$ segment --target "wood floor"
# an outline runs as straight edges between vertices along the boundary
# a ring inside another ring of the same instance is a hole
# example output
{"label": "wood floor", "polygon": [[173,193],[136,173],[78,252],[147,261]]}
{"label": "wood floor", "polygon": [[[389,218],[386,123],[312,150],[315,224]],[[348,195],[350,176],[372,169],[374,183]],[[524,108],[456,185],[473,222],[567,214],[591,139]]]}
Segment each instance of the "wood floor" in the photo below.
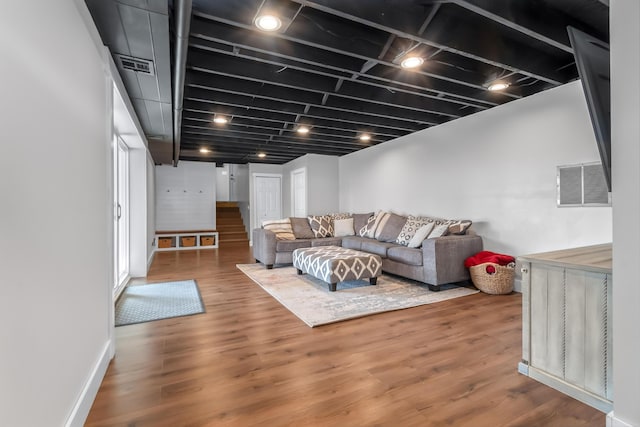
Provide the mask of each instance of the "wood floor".
{"label": "wood floor", "polygon": [[474,295],[429,305],[381,314],[311,329],[235,268],[235,264],[254,262],[247,244],[227,243],[214,250],[157,253],[148,278],[150,282],[196,278],[208,312],[203,314],[116,328],[117,350],[87,420],[87,426],[468,426],[480,427],[515,426],[605,426],[604,414],[516,372],[521,353],[521,295],[504,296]]}

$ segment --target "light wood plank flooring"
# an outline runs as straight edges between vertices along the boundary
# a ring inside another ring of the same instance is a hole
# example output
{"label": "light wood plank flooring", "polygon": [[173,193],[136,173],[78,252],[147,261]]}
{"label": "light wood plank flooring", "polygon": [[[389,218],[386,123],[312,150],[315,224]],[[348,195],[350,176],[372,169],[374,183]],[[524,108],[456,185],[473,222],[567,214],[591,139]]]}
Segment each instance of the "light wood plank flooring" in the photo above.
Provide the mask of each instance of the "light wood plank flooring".
{"label": "light wood plank flooring", "polygon": [[214,250],[157,253],[148,278],[149,282],[196,278],[206,305],[207,313],[116,328],[117,350],[88,418],[87,426],[472,426],[600,426],[605,426],[605,414],[517,373],[517,365],[521,355],[521,295],[504,296],[474,295],[430,305],[376,315],[311,329],[235,268],[235,264],[254,262],[247,244],[227,243]]}

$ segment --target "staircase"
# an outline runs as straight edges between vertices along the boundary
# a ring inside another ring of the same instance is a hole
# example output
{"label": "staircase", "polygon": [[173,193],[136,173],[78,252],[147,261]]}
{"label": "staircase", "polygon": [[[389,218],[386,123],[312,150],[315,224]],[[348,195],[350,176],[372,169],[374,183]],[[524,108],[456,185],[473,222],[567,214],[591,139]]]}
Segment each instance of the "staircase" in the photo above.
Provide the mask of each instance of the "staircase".
{"label": "staircase", "polygon": [[240,210],[236,202],[216,202],[216,230],[219,234],[219,242],[222,244],[229,242],[244,242],[248,244],[249,240],[244,226]]}

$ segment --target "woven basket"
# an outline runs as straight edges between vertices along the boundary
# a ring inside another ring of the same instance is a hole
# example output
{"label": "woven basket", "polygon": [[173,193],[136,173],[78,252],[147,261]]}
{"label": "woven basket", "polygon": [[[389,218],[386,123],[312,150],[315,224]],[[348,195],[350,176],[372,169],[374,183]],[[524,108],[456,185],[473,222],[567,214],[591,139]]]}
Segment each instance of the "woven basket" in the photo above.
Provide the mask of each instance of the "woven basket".
{"label": "woven basket", "polygon": [[[513,291],[514,268],[489,262],[470,267],[470,274],[473,284],[481,291],[490,294],[507,294]],[[495,269],[495,273],[491,274],[486,272],[486,267],[492,265]]]}

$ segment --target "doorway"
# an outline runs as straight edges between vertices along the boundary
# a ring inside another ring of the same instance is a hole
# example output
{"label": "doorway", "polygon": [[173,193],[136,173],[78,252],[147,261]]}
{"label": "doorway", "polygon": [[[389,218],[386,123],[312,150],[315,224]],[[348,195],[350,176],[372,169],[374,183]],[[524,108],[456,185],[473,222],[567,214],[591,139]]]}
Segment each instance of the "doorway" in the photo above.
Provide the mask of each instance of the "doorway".
{"label": "doorway", "polygon": [[307,217],[306,184],[306,168],[300,168],[291,172],[291,193],[292,213],[294,217]]}
{"label": "doorway", "polygon": [[278,174],[254,174],[254,210],[255,216],[254,227],[259,228],[264,220],[276,220],[282,218],[282,204],[281,191],[282,175]]}
{"label": "doorway", "polygon": [[117,297],[124,288],[129,278],[129,239],[130,216],[129,189],[129,149],[122,139],[116,135],[114,143],[114,205],[115,209],[114,216],[114,267],[115,271],[114,294]]}

